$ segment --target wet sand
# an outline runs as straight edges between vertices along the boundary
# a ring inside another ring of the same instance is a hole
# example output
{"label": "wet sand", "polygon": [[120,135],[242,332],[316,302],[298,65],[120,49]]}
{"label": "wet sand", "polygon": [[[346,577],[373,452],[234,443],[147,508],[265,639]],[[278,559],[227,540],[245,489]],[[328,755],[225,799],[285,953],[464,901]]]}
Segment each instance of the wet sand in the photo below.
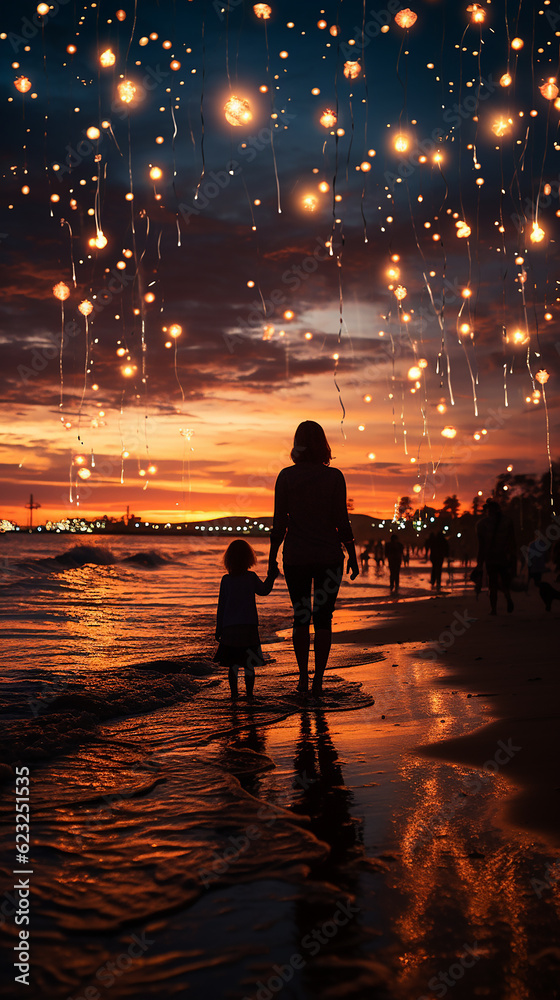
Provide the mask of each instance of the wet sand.
{"label": "wet sand", "polygon": [[[499,771],[512,787],[501,808],[504,821],[529,831],[553,847],[560,847],[560,781],[557,744],[560,727],[560,607],[548,614],[537,592],[532,588],[530,594],[514,594],[516,607],[514,614],[506,615],[502,596],[497,617],[489,615],[488,595],[443,598],[407,604],[406,613],[398,604],[389,618],[383,610],[381,623],[375,618],[370,625],[341,630],[336,637],[336,644],[356,643],[361,647],[375,647],[407,642],[417,643],[415,648],[442,666],[437,679],[430,680],[443,690],[456,689],[465,693],[468,698],[480,698],[484,713],[492,718],[471,733],[422,747],[421,752],[432,757],[480,768],[488,761],[497,761],[487,769]],[[461,634],[454,637],[448,630],[454,621]]]}

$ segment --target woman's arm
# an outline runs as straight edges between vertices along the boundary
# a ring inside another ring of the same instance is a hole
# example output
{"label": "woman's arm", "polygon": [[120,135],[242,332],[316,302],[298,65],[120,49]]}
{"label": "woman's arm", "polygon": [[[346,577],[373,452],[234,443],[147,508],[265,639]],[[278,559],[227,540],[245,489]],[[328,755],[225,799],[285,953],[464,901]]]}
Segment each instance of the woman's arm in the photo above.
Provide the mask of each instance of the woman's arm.
{"label": "woman's arm", "polygon": [[272,531],[270,535],[270,548],[268,564],[269,575],[277,566],[277,556],[288,526],[288,506],[287,491],[284,478],[281,471],[277,478],[275,486],[275,499],[273,525]]}
{"label": "woman's arm", "polygon": [[352,581],[359,575],[359,570],[352,530],[348,514],[347,505],[346,483],[343,474],[340,473],[336,496],[336,524],[338,533],[340,540],[346,549],[348,556],[348,560],[347,571],[350,575]]}

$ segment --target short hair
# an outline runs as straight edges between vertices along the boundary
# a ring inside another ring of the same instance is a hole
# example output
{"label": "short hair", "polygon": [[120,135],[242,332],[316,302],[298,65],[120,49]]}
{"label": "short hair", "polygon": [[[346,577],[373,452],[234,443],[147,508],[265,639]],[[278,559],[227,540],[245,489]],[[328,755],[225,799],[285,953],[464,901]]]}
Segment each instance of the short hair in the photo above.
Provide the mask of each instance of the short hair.
{"label": "short hair", "polygon": [[299,424],[294,434],[294,445],[290,455],[292,460],[295,464],[306,462],[329,465],[332,457],[331,450],[324,431],[321,425],[310,419]]}
{"label": "short hair", "polygon": [[239,575],[250,569],[257,561],[256,555],[251,545],[242,538],[238,538],[231,542],[226,551],[223,558],[223,562],[228,573],[235,575]]}

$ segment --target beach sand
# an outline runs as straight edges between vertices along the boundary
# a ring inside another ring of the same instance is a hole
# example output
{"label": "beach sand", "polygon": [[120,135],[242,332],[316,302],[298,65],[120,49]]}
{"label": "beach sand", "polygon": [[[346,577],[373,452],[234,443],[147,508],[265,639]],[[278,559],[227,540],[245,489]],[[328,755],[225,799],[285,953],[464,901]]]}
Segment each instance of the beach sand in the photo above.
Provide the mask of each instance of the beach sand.
{"label": "beach sand", "polygon": [[488,596],[482,593],[478,601],[471,595],[408,604],[404,615],[399,604],[389,618],[384,611],[382,623],[342,630],[336,634],[336,644],[351,643],[360,647],[391,646],[397,643],[417,643],[419,648],[433,649],[440,635],[456,620],[458,630],[465,629],[446,649],[450,636],[445,635],[433,660],[441,665],[439,676],[430,682],[445,689],[461,689],[468,698],[479,698],[491,720],[471,733],[422,747],[421,752],[432,757],[480,768],[499,751],[501,740],[510,750],[499,755],[506,763],[497,767],[512,787],[502,807],[503,820],[529,831],[554,847],[560,847],[560,778],[557,743],[560,730],[560,628],[559,611],[547,613],[537,592],[533,587],[530,594],[516,594],[516,611],[509,616],[502,605],[498,617],[489,616]]}

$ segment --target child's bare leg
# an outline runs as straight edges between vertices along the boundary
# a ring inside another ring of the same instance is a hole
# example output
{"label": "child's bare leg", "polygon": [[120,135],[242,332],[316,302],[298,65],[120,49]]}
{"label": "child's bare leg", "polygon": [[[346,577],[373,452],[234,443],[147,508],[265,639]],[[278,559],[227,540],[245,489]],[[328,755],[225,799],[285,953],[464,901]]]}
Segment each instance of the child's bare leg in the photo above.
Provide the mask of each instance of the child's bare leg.
{"label": "child's bare leg", "polygon": [[228,677],[231,694],[232,699],[236,699],[238,696],[238,677],[237,675],[238,671],[238,667],[230,667],[228,671]]}
{"label": "child's bare leg", "polygon": [[255,672],[253,666],[245,666],[245,680],[246,694],[248,699],[251,699],[253,697],[253,693],[255,678]]}

